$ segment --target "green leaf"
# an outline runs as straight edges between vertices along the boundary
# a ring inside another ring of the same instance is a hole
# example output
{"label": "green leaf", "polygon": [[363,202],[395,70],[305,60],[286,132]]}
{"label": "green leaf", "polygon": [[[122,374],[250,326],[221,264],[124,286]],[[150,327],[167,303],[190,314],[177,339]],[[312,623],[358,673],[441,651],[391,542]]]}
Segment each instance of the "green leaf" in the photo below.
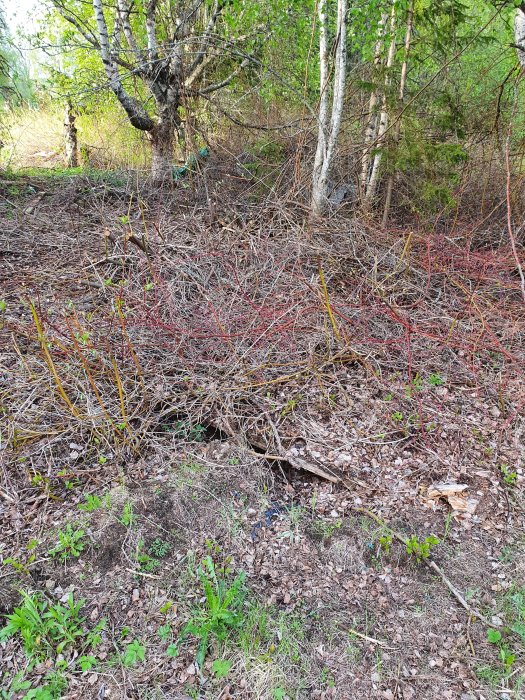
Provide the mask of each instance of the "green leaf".
{"label": "green leaf", "polygon": [[232,666],[232,662],[228,660],[222,659],[218,659],[213,662],[212,667],[212,671],[216,676],[218,678],[225,678],[228,674]]}
{"label": "green leaf", "polygon": [[489,629],[487,632],[487,638],[490,643],[494,644],[498,644],[501,640],[502,636],[501,634],[502,633],[497,630],[493,629]]}
{"label": "green leaf", "polygon": [[173,657],[174,658],[178,656],[179,650],[178,644],[174,643],[173,643],[168,646],[168,647],[166,652],[169,657]]}

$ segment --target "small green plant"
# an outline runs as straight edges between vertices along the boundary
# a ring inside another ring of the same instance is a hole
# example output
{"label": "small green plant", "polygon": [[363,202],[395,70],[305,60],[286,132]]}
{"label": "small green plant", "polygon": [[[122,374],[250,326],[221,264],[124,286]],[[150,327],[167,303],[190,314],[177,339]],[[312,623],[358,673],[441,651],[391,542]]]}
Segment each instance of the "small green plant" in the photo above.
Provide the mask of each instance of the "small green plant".
{"label": "small green plant", "polygon": [[149,547],[148,552],[149,555],[158,559],[162,559],[171,551],[171,547],[170,543],[160,538],[155,538],[152,542]]}
{"label": "small green plant", "polygon": [[300,394],[297,398],[293,399],[289,399],[286,403],[280,414],[282,418],[286,417],[288,414],[293,412],[302,398]]}
{"label": "small green plant", "polygon": [[25,653],[30,658],[41,660],[60,654],[69,646],[74,647],[79,639],[84,638],[83,624],[85,620],[78,615],[85,601],[83,599],[75,604],[72,593],[69,595],[67,603],[63,605],[59,603],[52,605],[39,593],[30,594],[22,591],[22,605],[16,608],[12,614],[6,616],[7,624],[0,631],[0,641],[4,641],[15,635],[20,635]]}
{"label": "small green plant", "polygon": [[440,540],[434,535],[427,536],[424,540],[419,540],[416,535],[413,535],[406,540],[406,548],[407,554],[415,557],[417,562],[419,563],[423,560],[428,558],[433,547],[440,543]]}
{"label": "small green plant", "polygon": [[337,519],[333,522],[327,522],[319,518],[313,521],[312,526],[313,530],[316,534],[324,539],[330,539],[337,530],[341,529],[342,525],[342,519]]}
{"label": "small green plant", "polygon": [[433,373],[429,375],[428,379],[428,383],[432,386],[436,387],[440,386],[444,384],[444,380],[439,373]]}
{"label": "small green plant", "polygon": [[202,668],[211,638],[221,642],[225,640],[231,630],[239,627],[242,622],[242,606],[246,595],[245,580],[246,576],[244,572],[239,573],[233,581],[229,580],[226,567],[216,568],[212,556],[208,554],[197,571],[204,593],[204,602],[198,607],[194,609],[192,617],[184,627],[177,643],[170,645],[167,650],[168,656],[176,656],[184,639],[190,635],[195,636],[199,641],[196,659],[197,664]]}
{"label": "small green plant", "polygon": [[515,486],[517,481],[517,472],[508,467],[508,465],[504,464],[499,464],[499,468],[503,478],[504,483],[509,486]]}
{"label": "small green plant", "polygon": [[489,629],[487,632],[487,638],[490,643],[495,645],[498,649],[500,660],[506,673],[509,672],[516,659],[516,654],[512,652],[504,642],[500,631],[495,629]]}
{"label": "small green plant", "polygon": [[227,677],[232,666],[232,662],[228,660],[222,659],[216,659],[212,665],[212,671],[216,677],[216,678],[221,679]]}
{"label": "small green plant", "polygon": [[[189,420],[176,421],[171,428],[176,437],[186,440],[197,442],[202,442],[206,431],[206,427],[200,424],[192,424]],[[169,425],[167,429],[171,429]]]}
{"label": "small green plant", "polygon": [[137,639],[135,639],[127,645],[124,653],[122,657],[122,661],[123,665],[127,667],[131,667],[145,660],[145,655],[146,647],[140,643]]}
{"label": "small green plant", "polygon": [[87,512],[93,512],[103,507],[103,501],[99,496],[91,494],[87,494],[85,497],[85,502],[78,504],[78,509]]}
{"label": "small green plant", "polygon": [[411,398],[414,392],[419,392],[423,390],[424,386],[423,380],[419,373],[417,373],[410,383],[405,387],[405,394],[407,398]]}
{"label": "small green plant", "polygon": [[143,542],[139,542],[138,552],[136,557],[141,572],[151,573],[157,570],[160,566],[160,561],[157,559],[151,556],[146,552],[141,552],[141,547],[143,546]]}
{"label": "small green plant", "polygon": [[121,517],[118,519],[120,523],[126,527],[130,527],[134,524],[135,520],[135,516],[133,512],[133,507],[132,502],[128,501],[124,504]]}
{"label": "small green plant", "polygon": [[286,691],[284,688],[280,687],[275,687],[277,688],[272,689],[272,699],[275,700],[283,700],[286,696]]}
{"label": "small green plant", "polygon": [[387,531],[380,535],[379,542],[380,546],[383,551],[387,554],[389,554],[393,541],[393,534]]}
{"label": "small green plant", "polygon": [[12,568],[20,574],[29,575],[29,565],[35,561],[36,557],[35,551],[38,545],[38,540],[34,539],[31,539],[26,546],[28,552],[28,556],[25,559],[9,557],[3,559],[3,564],[12,566]]}
{"label": "small green plant", "polygon": [[395,422],[401,422],[403,419],[403,415],[401,412],[397,411],[396,411],[391,414],[391,419]]}
{"label": "small green plant", "polygon": [[5,301],[6,300],[0,300],[0,312],[4,312],[6,309],[7,305]]}
{"label": "small green plant", "polygon": [[86,546],[84,529],[79,528],[77,529],[73,529],[72,525],[68,523],[64,529],[58,533],[58,544],[48,552],[53,557],[59,556],[61,560],[66,560],[71,557],[78,558]]}

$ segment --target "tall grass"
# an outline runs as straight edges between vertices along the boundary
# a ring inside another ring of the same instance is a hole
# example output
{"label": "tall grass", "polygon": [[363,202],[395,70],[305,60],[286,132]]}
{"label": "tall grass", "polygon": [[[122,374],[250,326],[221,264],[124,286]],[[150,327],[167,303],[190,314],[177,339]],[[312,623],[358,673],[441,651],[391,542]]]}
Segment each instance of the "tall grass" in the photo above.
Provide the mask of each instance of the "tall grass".
{"label": "tall grass", "polygon": [[[144,136],[130,125],[126,116],[113,105],[105,107],[99,107],[79,115],[76,122],[82,166],[102,169],[147,169],[149,162],[149,148]],[[39,167],[61,167],[65,166],[63,143],[63,110],[56,106],[43,106],[36,109],[25,107],[10,113],[6,121],[6,135],[0,157],[1,165],[16,168]]]}

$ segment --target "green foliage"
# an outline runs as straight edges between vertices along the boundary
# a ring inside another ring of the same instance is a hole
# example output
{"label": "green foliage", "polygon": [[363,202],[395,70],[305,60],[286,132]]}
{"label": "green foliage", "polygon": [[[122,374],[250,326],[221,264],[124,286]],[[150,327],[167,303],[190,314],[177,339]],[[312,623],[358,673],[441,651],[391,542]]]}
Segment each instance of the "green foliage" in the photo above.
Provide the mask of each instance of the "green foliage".
{"label": "green foliage", "polygon": [[121,517],[118,519],[120,523],[126,527],[131,527],[135,522],[135,516],[133,510],[133,504],[128,500],[124,505]]}
{"label": "green foliage", "polygon": [[198,424],[193,424],[187,420],[182,420],[174,423],[173,426],[168,428],[169,430],[173,431],[176,437],[186,440],[198,442],[202,442],[206,430],[205,426]]}
{"label": "green foliage", "polygon": [[217,678],[219,679],[227,677],[232,666],[232,662],[228,660],[222,659],[216,659],[212,665],[212,671]]}
{"label": "green foliage", "polygon": [[135,639],[127,645],[125,649],[124,653],[122,657],[122,662],[125,667],[131,667],[137,664],[145,661],[145,657],[146,647],[140,643],[137,639]]}
{"label": "green foliage", "polygon": [[4,641],[9,638],[16,635],[20,635],[26,655],[41,660],[62,653],[67,646],[74,647],[79,639],[84,636],[82,625],[85,620],[78,615],[85,601],[81,600],[76,604],[71,593],[65,606],[59,603],[52,605],[39,593],[31,594],[22,591],[22,605],[15,609],[13,613],[7,616],[8,623],[0,632],[0,641]]}
{"label": "green foliage", "polygon": [[421,540],[415,535],[413,535],[406,540],[406,548],[407,554],[415,557],[417,562],[419,563],[423,560],[429,558],[432,548],[440,543],[440,539],[433,535],[428,536]]}
{"label": "green foliage", "polygon": [[71,557],[78,558],[86,545],[85,532],[82,528],[74,529],[72,525],[68,523],[64,529],[58,533],[58,544],[48,552],[53,557],[59,556],[61,560],[66,560]]}
{"label": "green foliage", "polygon": [[107,507],[109,499],[109,493],[106,497],[102,498],[100,496],[92,494],[85,494],[85,503],[78,504],[78,509],[90,513],[100,509],[105,506]]}
{"label": "green foliage", "polygon": [[160,538],[155,538],[150,545],[148,552],[151,556],[160,559],[164,558],[171,551],[171,547],[170,543]]}
{"label": "green foliage", "polygon": [[504,483],[509,486],[515,486],[517,482],[517,471],[510,469],[508,465],[504,464],[500,464],[499,468],[503,478]]}
{"label": "green foliage", "polygon": [[246,596],[245,577],[244,572],[239,573],[232,582],[224,571],[217,570],[212,556],[208,555],[204,560],[197,573],[204,592],[204,602],[194,610],[191,618],[184,627],[177,643],[168,647],[168,655],[174,656],[178,654],[181,643],[190,635],[196,637],[199,641],[196,659],[197,664],[202,667],[207,653],[210,641],[223,642],[231,631],[239,627],[243,621],[242,606]]}

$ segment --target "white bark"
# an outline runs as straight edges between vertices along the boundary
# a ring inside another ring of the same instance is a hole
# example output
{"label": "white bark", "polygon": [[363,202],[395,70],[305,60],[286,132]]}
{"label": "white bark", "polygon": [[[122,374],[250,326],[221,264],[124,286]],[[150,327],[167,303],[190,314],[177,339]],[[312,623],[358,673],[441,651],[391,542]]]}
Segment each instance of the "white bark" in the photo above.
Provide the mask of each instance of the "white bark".
{"label": "white bark", "polygon": [[515,41],[518,57],[521,67],[525,69],[525,7],[522,6],[516,9],[515,22]]}
{"label": "white bark", "polygon": [[387,58],[383,98],[377,133],[374,143],[375,148],[378,149],[374,157],[372,166],[367,185],[365,195],[365,206],[368,207],[373,201],[377,187],[379,175],[379,169],[382,158],[382,153],[381,149],[388,126],[388,114],[387,103],[388,91],[390,84],[390,72],[394,61],[396,50],[396,39],[395,34],[396,24],[395,5],[393,5],[390,20],[390,29],[392,36]]}
{"label": "white bark", "polygon": [[347,21],[347,0],[338,0],[336,33],[337,41],[334,63],[333,92],[331,110],[329,103],[329,63],[328,48],[326,0],[319,0],[318,7],[320,39],[319,51],[320,63],[320,93],[318,139],[313,171],[313,180],[311,206],[311,212],[314,218],[322,215],[326,207],[328,191],[328,177],[340,129],[344,101],[347,55],[346,43]]}
{"label": "white bark", "polygon": [[[375,140],[377,132],[378,116],[376,113],[376,109],[378,101],[378,92],[375,88],[370,95],[368,114],[368,119],[364,135],[364,146],[362,158],[361,175],[360,183],[362,195],[366,194],[369,172],[371,148],[370,144]],[[381,63],[381,59],[383,51],[384,39],[388,14],[383,12],[378,24],[378,38],[375,46],[373,66],[375,75]]]}
{"label": "white bark", "polygon": [[99,37],[100,53],[106,74],[110,87],[125,110],[129,118],[132,125],[141,130],[150,131],[154,126],[154,122],[137,100],[128,94],[124,88],[120,78],[117,65],[111,56],[111,52],[106,21],[104,16],[102,0],[93,0],[93,6]]}

